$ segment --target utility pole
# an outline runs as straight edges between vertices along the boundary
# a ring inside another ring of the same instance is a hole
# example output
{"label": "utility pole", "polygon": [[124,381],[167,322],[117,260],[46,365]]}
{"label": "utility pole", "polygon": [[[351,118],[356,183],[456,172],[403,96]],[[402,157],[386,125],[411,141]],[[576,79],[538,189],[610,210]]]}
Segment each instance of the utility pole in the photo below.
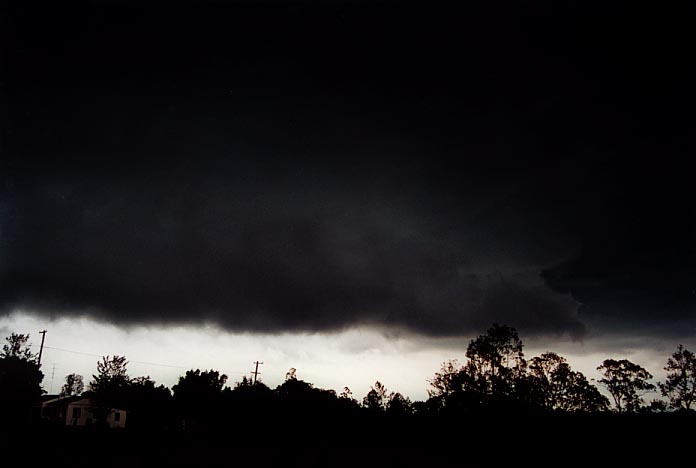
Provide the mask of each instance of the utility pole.
{"label": "utility pole", "polygon": [[253,384],[256,385],[257,379],[257,375],[261,373],[259,372],[258,371],[258,367],[260,364],[264,364],[263,362],[255,361],[255,371],[251,373],[254,375],[254,379]]}
{"label": "utility pole", "polygon": [[42,338],[39,355],[38,358],[38,364],[40,365],[41,363],[43,347],[44,347],[45,335],[46,335],[46,331],[45,329],[38,332],[41,334],[42,334]]}

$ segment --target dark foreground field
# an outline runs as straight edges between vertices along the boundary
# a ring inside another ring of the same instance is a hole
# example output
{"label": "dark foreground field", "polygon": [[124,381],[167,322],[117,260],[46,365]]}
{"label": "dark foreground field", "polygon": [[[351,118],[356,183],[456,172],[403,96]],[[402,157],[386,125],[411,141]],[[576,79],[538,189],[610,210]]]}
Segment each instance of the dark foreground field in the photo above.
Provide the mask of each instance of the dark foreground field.
{"label": "dark foreground field", "polygon": [[249,419],[230,421],[226,428],[208,432],[186,433],[180,431],[80,430],[73,428],[30,428],[2,434],[4,466],[138,467],[209,466],[353,466],[357,467],[416,466],[438,467],[589,466],[623,467],[632,466],[667,466],[677,461],[693,459],[695,418],[691,415],[666,414],[623,416],[612,415],[576,416],[496,417],[432,417],[402,419],[362,418],[350,421],[339,421],[326,419],[267,421]]}

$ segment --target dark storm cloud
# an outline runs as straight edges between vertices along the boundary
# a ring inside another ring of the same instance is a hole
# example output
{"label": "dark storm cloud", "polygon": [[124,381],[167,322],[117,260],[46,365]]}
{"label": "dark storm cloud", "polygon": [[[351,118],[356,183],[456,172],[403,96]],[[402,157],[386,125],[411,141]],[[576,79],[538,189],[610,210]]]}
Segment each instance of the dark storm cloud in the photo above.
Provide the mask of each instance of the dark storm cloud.
{"label": "dark storm cloud", "polygon": [[[128,6],[128,2],[94,2],[43,13],[18,7],[12,9],[3,44],[8,65],[0,216],[0,302],[5,313],[21,306],[41,313],[90,314],[118,323],[181,323],[213,321],[236,331],[333,330],[360,324],[401,328],[432,335],[456,335],[481,330],[494,321],[510,323],[528,332],[583,334],[585,316],[667,323],[693,319],[694,299],[693,210],[688,166],[689,122],[681,117],[691,72],[678,58],[682,31],[675,26],[659,38],[645,38],[636,21],[621,23],[622,10],[604,9],[600,19],[592,8],[545,6],[523,8],[485,3],[446,11],[406,2],[397,8],[390,3],[215,2],[194,8],[188,3],[149,8]],[[652,25],[664,20],[650,11]]]}
{"label": "dark storm cloud", "polygon": [[[5,311],[17,306],[64,313],[90,313],[118,323],[215,321],[231,329],[273,331],[300,330],[332,330],[358,324],[388,325],[436,335],[465,333],[498,318],[532,330],[582,333],[573,301],[549,290],[540,281],[533,264],[549,254],[534,252],[534,241],[525,242],[526,250],[518,253],[522,232],[511,236],[504,231],[514,228],[504,216],[500,219],[476,203],[469,207],[445,208],[440,197],[416,186],[399,191],[386,181],[376,183],[325,172],[314,181],[305,172],[276,174],[200,169],[183,174],[170,166],[159,171],[150,170],[119,177],[75,179],[64,173],[46,175],[25,187],[13,186],[10,210],[5,212],[2,287]],[[396,169],[389,179],[404,177]]]}
{"label": "dark storm cloud", "polygon": [[[641,325],[656,329],[672,322],[674,330],[683,332],[685,326],[693,330],[696,318],[696,213],[693,202],[694,194],[689,158],[685,153],[681,162],[671,158],[661,161],[653,156],[665,148],[649,147],[635,153],[646,154],[644,161],[636,161],[629,167],[622,168],[622,184],[603,200],[604,206],[596,212],[592,223],[583,228],[582,245],[577,255],[544,271],[543,275],[549,285],[559,292],[571,292],[582,304],[582,313],[595,321],[603,319],[614,328]],[[672,149],[678,154],[681,149]]]}

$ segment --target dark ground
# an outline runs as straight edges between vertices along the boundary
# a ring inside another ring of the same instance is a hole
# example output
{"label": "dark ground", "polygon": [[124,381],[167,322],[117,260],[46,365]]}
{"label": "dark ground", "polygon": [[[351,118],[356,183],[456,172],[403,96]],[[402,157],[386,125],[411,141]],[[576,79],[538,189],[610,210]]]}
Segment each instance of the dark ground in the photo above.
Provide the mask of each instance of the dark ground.
{"label": "dark ground", "polygon": [[[103,466],[126,467],[185,466],[377,466],[487,467],[516,466],[665,466],[690,456],[695,417],[673,414],[621,416],[609,415],[578,417],[543,416],[525,419],[504,417],[472,418],[435,417],[392,420],[363,418],[359,421],[285,420],[269,424],[262,420],[230,421],[229,429],[212,433],[153,432],[121,430],[87,431],[70,428],[35,428],[3,435],[2,440],[8,444],[3,452],[4,466]],[[30,442],[36,449],[31,453],[21,448],[22,442]]]}

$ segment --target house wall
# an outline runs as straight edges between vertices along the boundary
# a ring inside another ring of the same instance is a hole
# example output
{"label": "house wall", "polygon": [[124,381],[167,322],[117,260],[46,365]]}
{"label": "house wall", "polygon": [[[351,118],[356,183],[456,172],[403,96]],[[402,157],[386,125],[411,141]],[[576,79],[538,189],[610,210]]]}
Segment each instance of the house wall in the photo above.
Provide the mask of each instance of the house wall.
{"label": "house wall", "polygon": [[65,413],[67,408],[68,400],[64,403],[61,402],[62,398],[54,398],[56,399],[49,400],[42,403],[41,414],[41,418],[47,421],[52,422],[59,422],[63,423],[65,419]]}
{"label": "house wall", "polygon": [[[92,405],[88,399],[82,399],[69,404],[66,411],[65,420],[65,425],[81,426],[85,426],[94,422],[95,422],[94,415],[92,411]],[[76,409],[78,414],[76,417]]]}
{"label": "house wall", "polygon": [[107,422],[110,428],[125,428],[126,424],[126,420],[127,412],[122,410],[114,409],[110,413],[107,419]]}
{"label": "house wall", "polygon": [[[94,413],[94,406],[91,400],[87,399],[82,399],[69,404],[67,408],[65,420],[65,425],[86,426],[95,423],[96,419]],[[127,412],[119,409],[114,409],[110,411],[106,421],[108,426],[112,428],[125,428]]]}

